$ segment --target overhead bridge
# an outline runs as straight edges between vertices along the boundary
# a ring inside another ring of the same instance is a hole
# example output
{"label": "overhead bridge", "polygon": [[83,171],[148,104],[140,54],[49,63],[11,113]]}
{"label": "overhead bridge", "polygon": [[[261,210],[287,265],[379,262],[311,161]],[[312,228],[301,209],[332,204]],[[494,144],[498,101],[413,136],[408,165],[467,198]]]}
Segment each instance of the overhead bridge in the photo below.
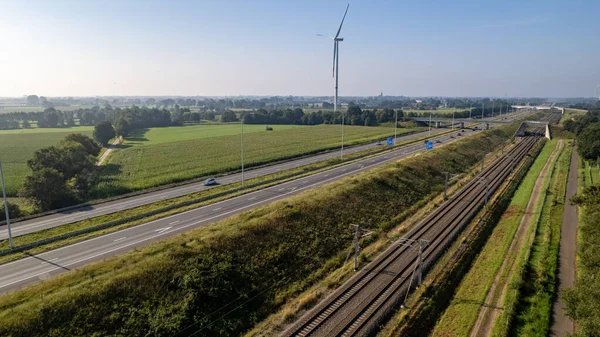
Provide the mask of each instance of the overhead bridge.
{"label": "overhead bridge", "polygon": [[459,119],[455,118],[456,119],[448,118],[432,118],[420,117],[418,118],[411,118],[416,121],[430,123],[428,122],[435,123],[435,128],[440,128],[442,123],[459,124],[460,128],[464,128],[464,124],[480,123],[485,123],[487,130],[491,124],[511,124],[513,121],[490,119],[477,119],[463,118]]}
{"label": "overhead bridge", "polygon": [[[551,134],[548,122],[542,121],[523,121],[515,133],[514,137],[524,137],[531,133],[540,133],[539,130],[542,129],[544,133],[544,137],[551,140]],[[527,130],[531,127],[535,128],[532,130]]]}

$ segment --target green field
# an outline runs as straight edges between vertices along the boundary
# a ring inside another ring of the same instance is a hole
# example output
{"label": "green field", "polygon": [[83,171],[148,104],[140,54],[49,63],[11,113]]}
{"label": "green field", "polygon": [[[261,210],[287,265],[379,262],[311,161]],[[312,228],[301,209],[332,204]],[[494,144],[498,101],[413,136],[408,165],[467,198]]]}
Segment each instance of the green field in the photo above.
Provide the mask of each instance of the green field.
{"label": "green field", "polygon": [[0,130],[0,159],[3,165],[7,194],[14,197],[21,186],[25,178],[30,172],[26,162],[33,156],[34,152],[41,148],[56,144],[68,135],[72,133],[80,133],[91,136],[93,131],[93,127],[75,127],[71,128],[53,128],[6,130]]}
{"label": "green field", "polygon": [[[26,106],[28,107],[6,107],[0,108],[0,114],[6,113],[19,112],[40,112],[45,110],[45,108],[43,107],[32,107]],[[81,108],[89,108],[92,106],[63,106],[61,107],[55,107],[56,110],[65,111],[70,111],[77,110]]]}
{"label": "green field", "polygon": [[[127,140],[122,149],[111,154],[104,170],[105,181],[98,186],[95,195],[100,197],[128,191],[142,189],[222,172],[237,170],[241,168],[241,149],[240,125],[202,125],[183,127],[155,128],[135,135]],[[249,166],[267,163],[279,160],[336,148],[341,144],[341,127],[337,125],[293,126],[273,125],[274,131],[265,131],[265,125],[245,125],[245,166]],[[395,129],[386,127],[345,126],[345,146],[378,140],[393,135]],[[418,130],[414,128],[400,128],[397,133],[401,134]]]}

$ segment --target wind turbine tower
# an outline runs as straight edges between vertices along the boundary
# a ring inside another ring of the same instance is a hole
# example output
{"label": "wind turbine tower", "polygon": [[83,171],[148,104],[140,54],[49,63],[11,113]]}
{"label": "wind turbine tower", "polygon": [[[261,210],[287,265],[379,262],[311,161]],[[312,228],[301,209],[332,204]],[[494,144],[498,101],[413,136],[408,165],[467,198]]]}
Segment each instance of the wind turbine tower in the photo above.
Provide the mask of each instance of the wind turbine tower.
{"label": "wind turbine tower", "polygon": [[[339,37],[346,15],[349,8],[349,4],[348,4],[341,22],[335,37],[329,37],[333,40],[334,44],[333,59],[333,73],[332,75],[335,79],[335,84],[334,107],[334,112],[337,112],[338,98],[338,85],[339,77],[338,79],[339,69],[339,42],[343,41],[343,38]],[[342,114],[342,134],[341,155],[340,157],[343,161],[344,130],[344,114]],[[322,34],[316,34],[319,36],[323,36],[328,37]]]}

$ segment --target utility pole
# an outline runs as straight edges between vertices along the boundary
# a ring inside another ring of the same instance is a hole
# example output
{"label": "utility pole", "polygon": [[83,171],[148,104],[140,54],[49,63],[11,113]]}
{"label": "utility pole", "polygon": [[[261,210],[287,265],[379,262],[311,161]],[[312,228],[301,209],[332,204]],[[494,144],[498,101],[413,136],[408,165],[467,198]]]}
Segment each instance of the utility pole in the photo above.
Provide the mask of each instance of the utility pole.
{"label": "utility pole", "polygon": [[9,240],[9,243],[10,249],[14,249],[11,231],[11,227],[10,223],[9,214],[8,204],[6,195],[5,186],[1,161],[0,163],[0,181],[1,181],[3,197],[5,214]]}
{"label": "utility pole", "polygon": [[242,115],[241,126],[241,154],[242,174],[242,188],[246,187],[245,186],[244,173],[244,122],[243,117]]}
{"label": "utility pole", "polygon": [[453,175],[449,173],[451,172],[442,172],[445,176],[444,194],[444,200],[448,200],[447,195],[448,184],[450,177],[451,176],[455,177],[459,174],[455,174]]}
{"label": "utility pole", "polygon": [[[361,228],[360,229],[360,225],[354,224],[349,225],[352,226],[356,228],[354,239],[354,246],[355,250],[354,259],[354,271],[358,271],[358,259],[360,251],[360,246],[359,242],[360,238],[362,238],[371,235],[372,233],[371,231],[367,231]],[[365,233],[361,235],[361,232]]]}
{"label": "utility pole", "polygon": [[484,153],[482,154],[481,169],[482,173],[484,169],[484,162],[485,156],[488,154]]}
{"label": "utility pole", "polygon": [[452,123],[452,127],[451,129],[453,132],[454,126],[454,120],[455,112],[453,111]]}
{"label": "utility pole", "polygon": [[424,239],[420,239],[419,242],[419,266],[418,279],[418,283],[419,287],[422,283],[423,277],[423,266],[424,262],[423,253],[424,246],[429,243],[429,241]]}

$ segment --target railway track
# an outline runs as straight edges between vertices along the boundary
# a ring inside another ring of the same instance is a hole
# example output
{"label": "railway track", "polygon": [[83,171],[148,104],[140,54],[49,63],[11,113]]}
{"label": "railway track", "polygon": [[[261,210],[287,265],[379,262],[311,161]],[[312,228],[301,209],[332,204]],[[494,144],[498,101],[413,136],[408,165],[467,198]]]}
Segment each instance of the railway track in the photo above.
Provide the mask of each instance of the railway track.
{"label": "railway track", "polygon": [[[368,334],[379,321],[415,284],[413,278],[418,256],[417,247],[395,243],[373,261],[352,277],[341,287],[314,308],[308,312],[294,325],[281,336],[360,336]],[[515,165],[525,157],[538,140],[537,136],[526,137],[509,151],[499,158],[470,182],[456,193],[454,197],[443,204],[404,236],[411,242],[417,242],[422,239],[427,240],[428,244],[423,250],[423,258],[424,270],[428,269],[439,255],[443,253],[448,246],[484,205],[487,193],[491,196],[510,174]]]}

